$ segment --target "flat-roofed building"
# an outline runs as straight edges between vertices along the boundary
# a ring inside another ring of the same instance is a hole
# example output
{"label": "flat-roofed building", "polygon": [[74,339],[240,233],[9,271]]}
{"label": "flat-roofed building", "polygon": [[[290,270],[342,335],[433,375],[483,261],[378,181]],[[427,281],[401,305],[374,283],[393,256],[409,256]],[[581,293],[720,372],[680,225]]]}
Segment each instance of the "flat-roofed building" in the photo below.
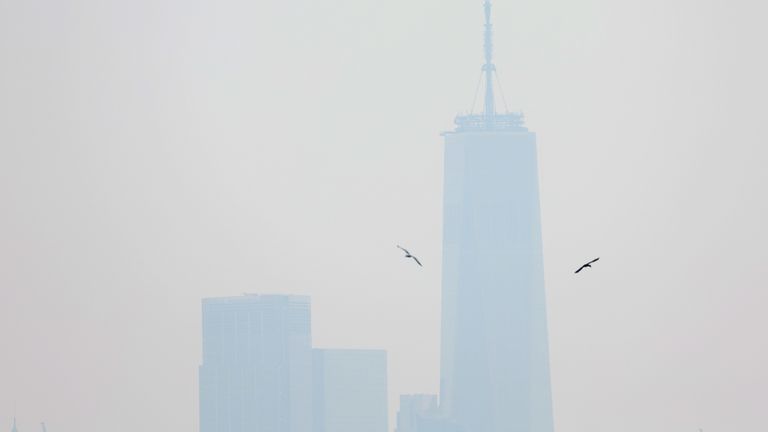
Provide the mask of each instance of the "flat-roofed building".
{"label": "flat-roofed building", "polygon": [[331,349],[315,349],[313,354],[314,396],[314,432],[388,432],[387,383],[387,356],[385,350]]}
{"label": "flat-roofed building", "polygon": [[245,295],[238,297],[213,298],[203,299],[203,361],[200,367],[200,432],[310,432],[312,427],[312,362],[310,316],[310,298],[302,296],[270,295]]}

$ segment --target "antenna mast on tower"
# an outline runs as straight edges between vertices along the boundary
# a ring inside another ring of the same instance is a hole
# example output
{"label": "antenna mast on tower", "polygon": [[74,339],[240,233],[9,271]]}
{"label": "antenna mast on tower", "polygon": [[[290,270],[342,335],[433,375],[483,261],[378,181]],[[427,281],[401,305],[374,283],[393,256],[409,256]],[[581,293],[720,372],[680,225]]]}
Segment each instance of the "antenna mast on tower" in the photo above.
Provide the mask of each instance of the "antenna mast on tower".
{"label": "antenna mast on tower", "polygon": [[[494,81],[496,73],[496,67],[493,61],[493,25],[491,21],[491,12],[492,6],[490,0],[483,1],[485,19],[484,32],[484,52],[485,62],[482,67],[482,73],[476,89],[470,114],[457,116],[454,121],[456,128],[454,132],[499,130],[514,131],[527,131],[524,125],[522,112],[509,112],[505,107],[505,113],[497,114],[495,106]],[[480,88],[481,81],[485,81],[485,96],[483,112],[479,114],[474,114],[474,107]],[[505,106],[503,91],[501,95]]]}
{"label": "antenna mast on tower", "polygon": [[495,114],[495,100],[493,90],[493,77],[495,70],[495,66],[492,59],[493,51],[493,33],[491,19],[491,4],[490,0],[485,0],[484,4],[485,18],[485,31],[484,40],[485,62],[482,69],[485,75],[485,94],[484,115],[488,123],[492,122],[492,118]]}

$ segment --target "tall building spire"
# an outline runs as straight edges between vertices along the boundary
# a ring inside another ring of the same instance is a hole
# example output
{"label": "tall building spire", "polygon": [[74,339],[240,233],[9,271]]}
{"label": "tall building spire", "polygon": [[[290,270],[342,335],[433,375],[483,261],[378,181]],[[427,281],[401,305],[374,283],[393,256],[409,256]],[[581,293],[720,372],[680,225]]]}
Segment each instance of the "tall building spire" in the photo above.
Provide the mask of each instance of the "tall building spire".
{"label": "tall building spire", "polygon": [[495,102],[493,90],[493,78],[495,67],[492,60],[493,50],[493,32],[491,20],[491,4],[490,0],[485,0],[484,4],[485,18],[485,31],[484,40],[485,62],[482,69],[485,75],[485,94],[484,115],[487,122],[491,122],[492,118],[495,114]]}
{"label": "tall building spire", "polygon": [[[485,18],[484,31],[484,53],[485,61],[482,67],[481,80],[478,84],[472,104],[470,114],[457,116],[454,121],[456,128],[453,132],[485,131],[494,130],[519,131],[526,131],[523,119],[523,114],[519,112],[509,112],[506,107],[506,102],[504,102],[505,110],[502,114],[497,113],[495,104],[494,83],[497,68],[493,62],[493,26],[491,20],[492,5],[490,0],[484,0],[484,14]],[[480,92],[480,84],[485,81],[484,107],[482,113],[474,114],[475,103]],[[505,96],[501,93],[503,102]]]}

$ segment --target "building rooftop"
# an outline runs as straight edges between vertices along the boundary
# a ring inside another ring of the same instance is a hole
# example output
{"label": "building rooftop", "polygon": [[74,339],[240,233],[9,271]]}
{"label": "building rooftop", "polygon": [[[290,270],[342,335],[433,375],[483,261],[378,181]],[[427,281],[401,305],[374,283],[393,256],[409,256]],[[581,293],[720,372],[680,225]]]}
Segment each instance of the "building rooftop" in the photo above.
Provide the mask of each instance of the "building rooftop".
{"label": "building rooftop", "polygon": [[522,113],[506,113],[504,114],[495,114],[491,115],[479,114],[459,115],[454,120],[456,127],[454,132],[487,131],[528,131],[524,124],[524,117]]}

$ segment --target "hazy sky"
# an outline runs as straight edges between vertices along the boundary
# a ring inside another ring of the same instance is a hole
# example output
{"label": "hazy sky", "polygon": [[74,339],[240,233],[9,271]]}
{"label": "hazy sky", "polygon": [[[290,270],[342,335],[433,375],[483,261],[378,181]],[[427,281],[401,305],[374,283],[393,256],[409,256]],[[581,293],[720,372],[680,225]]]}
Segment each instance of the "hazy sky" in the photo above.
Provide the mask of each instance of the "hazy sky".
{"label": "hazy sky", "polygon": [[[43,419],[52,431],[193,431],[197,424],[196,371],[201,359],[200,298],[249,292],[311,294],[315,346],[383,348],[389,351],[390,412],[394,413],[398,394],[438,391],[442,185],[442,131],[451,128],[454,114],[470,109],[482,59],[482,1],[345,0],[272,2],[247,0],[0,0],[0,430],[10,425],[15,403],[21,432],[33,431]],[[529,126],[538,136],[555,423],[557,431],[762,431],[768,423],[768,283],[768,173],[766,14],[768,7],[759,1],[665,0],[496,0],[494,10],[498,69],[510,107],[524,110]],[[403,259],[395,244],[404,244],[422,259],[423,269]],[[575,277],[575,267],[596,255],[602,258],[594,268]]]}

